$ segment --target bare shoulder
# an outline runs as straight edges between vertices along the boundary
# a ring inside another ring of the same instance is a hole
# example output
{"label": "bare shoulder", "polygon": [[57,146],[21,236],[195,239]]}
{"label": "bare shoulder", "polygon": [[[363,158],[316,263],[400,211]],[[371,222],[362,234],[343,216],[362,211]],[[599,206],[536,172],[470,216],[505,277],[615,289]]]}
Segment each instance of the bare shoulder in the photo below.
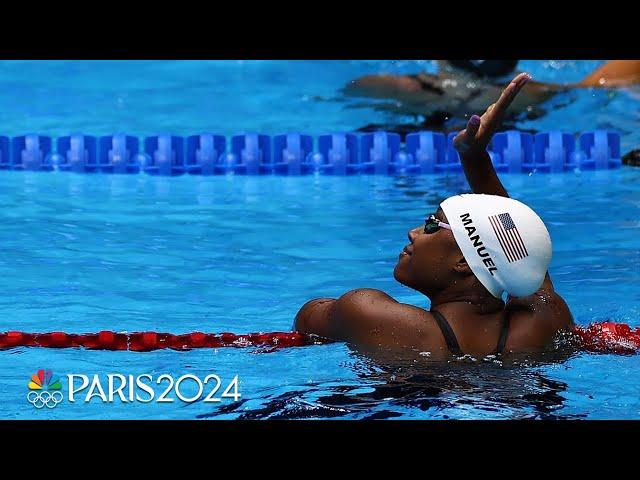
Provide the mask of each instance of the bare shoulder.
{"label": "bare shoulder", "polygon": [[529,348],[541,348],[549,344],[557,332],[570,329],[574,324],[572,315],[566,302],[555,290],[548,276],[539,290],[530,296],[511,299],[507,302],[506,311],[511,321],[507,346],[512,348],[525,350]]}
{"label": "bare shoulder", "polygon": [[350,291],[345,294],[336,301],[331,314],[331,322],[337,326],[336,330],[342,340],[362,345],[427,349],[440,348],[441,339],[431,313],[419,307],[399,302],[386,293],[375,289],[362,288]]}
{"label": "bare shoulder", "polygon": [[296,317],[294,328],[301,333],[313,334],[333,340],[342,341],[365,347],[409,348],[432,351],[442,350],[446,347],[431,313],[417,306],[401,303],[383,291],[367,288],[360,288],[348,292],[337,299],[327,298],[319,298],[309,301],[301,308]]}
{"label": "bare shoulder", "polygon": [[330,320],[330,311],[336,301],[334,298],[316,298],[307,302],[301,307],[296,316],[294,322],[294,330],[302,333],[319,335],[330,339],[331,335],[329,320]]}

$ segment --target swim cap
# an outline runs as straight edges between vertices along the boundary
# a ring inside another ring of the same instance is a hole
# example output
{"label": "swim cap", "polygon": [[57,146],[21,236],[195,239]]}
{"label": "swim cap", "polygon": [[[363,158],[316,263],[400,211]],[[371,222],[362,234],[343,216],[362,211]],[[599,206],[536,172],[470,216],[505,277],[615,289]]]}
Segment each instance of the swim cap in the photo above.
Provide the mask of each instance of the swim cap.
{"label": "swim cap", "polygon": [[451,227],[455,239],[473,273],[494,297],[500,298],[504,291],[513,296],[526,296],[534,293],[541,285],[545,277],[552,254],[550,236],[542,220],[532,209],[517,200],[499,196],[479,194],[463,194],[447,198],[441,205]]}

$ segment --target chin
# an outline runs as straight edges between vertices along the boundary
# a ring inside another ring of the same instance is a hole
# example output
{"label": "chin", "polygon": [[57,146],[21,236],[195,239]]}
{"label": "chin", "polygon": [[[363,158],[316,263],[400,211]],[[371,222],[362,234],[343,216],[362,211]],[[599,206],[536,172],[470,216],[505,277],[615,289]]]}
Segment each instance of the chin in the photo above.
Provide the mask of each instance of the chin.
{"label": "chin", "polygon": [[396,280],[400,283],[406,286],[411,287],[408,283],[408,274],[407,276],[406,268],[402,265],[400,260],[396,265],[394,269],[393,275],[395,279]]}

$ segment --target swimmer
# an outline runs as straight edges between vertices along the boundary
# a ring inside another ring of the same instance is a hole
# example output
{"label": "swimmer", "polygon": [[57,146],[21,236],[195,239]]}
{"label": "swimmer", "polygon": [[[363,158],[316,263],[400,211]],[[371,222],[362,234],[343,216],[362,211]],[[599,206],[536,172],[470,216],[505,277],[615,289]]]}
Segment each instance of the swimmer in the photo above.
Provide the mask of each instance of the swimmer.
{"label": "swimmer", "polygon": [[[422,72],[414,75],[368,75],[352,81],[341,91],[348,96],[394,100],[393,104],[376,107],[395,111],[402,114],[428,116],[438,112],[443,117],[460,116],[470,111],[479,111],[493,99],[498,97],[501,87],[495,80],[512,73],[517,64],[517,60],[487,60],[481,61],[459,60],[439,61],[440,72],[435,75]],[[640,83],[640,60],[611,60],[602,65],[580,82],[571,84],[554,84],[530,81],[506,111],[508,117],[524,111],[534,112],[537,105],[541,104],[558,93],[577,88],[620,88]]]}
{"label": "swimmer", "polygon": [[622,164],[627,165],[635,167],[640,167],[640,149],[634,149],[629,152],[622,157]]}
{"label": "swimmer", "polygon": [[[509,107],[530,79],[526,73],[518,74],[482,116],[473,115],[453,142],[461,158],[467,180],[474,194],[455,195],[442,202],[436,212],[427,216],[425,223],[408,231],[409,244],[405,246],[394,269],[394,278],[402,284],[423,294],[431,300],[431,311],[397,301],[383,291],[366,288],[351,290],[337,299],[319,298],[307,302],[296,315],[295,328],[298,332],[313,334],[331,340],[347,342],[363,349],[380,348],[429,352],[432,359],[467,354],[479,359],[492,354],[539,352],[550,344],[558,332],[569,330],[574,323],[567,304],[555,290],[547,270],[551,257],[551,242],[544,224],[535,212],[521,202],[511,199],[498,177],[487,152],[487,146]],[[505,291],[508,295],[505,303],[502,298]]]}

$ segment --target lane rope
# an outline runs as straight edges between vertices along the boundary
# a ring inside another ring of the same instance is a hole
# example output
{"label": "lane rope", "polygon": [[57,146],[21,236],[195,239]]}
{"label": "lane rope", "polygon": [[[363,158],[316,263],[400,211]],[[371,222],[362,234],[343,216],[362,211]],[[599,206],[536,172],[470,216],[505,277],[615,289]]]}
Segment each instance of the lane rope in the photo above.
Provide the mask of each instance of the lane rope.
{"label": "lane rope", "polygon": [[[92,350],[121,350],[143,352],[165,349],[181,351],[202,348],[231,348],[263,347],[268,351],[284,348],[307,346],[321,343],[317,338],[297,332],[277,332],[236,334],[227,332],[218,334],[195,332],[178,335],[153,331],[126,333],[107,331],[101,331],[96,333],[72,334],[63,332],[31,333],[16,331],[0,332],[0,349],[10,349],[20,347],[65,348],[76,348],[80,347]],[[578,339],[583,350],[598,353],[632,354],[640,350],[640,328],[633,329],[626,324],[610,322],[600,322],[584,327],[576,327],[571,331]]]}
{"label": "lane rope", "polygon": [[277,349],[307,345],[314,342],[308,336],[295,332],[280,332],[237,334],[229,333],[211,334],[196,332],[178,335],[149,331],[145,332],[119,333],[111,331],[101,331],[97,333],[77,334],[71,334],[63,332],[31,333],[16,331],[0,332],[0,349],[22,347],[67,348],[82,347],[93,350],[124,350],[142,352],[162,349],[187,350],[198,348],[249,347],[269,347]]}

